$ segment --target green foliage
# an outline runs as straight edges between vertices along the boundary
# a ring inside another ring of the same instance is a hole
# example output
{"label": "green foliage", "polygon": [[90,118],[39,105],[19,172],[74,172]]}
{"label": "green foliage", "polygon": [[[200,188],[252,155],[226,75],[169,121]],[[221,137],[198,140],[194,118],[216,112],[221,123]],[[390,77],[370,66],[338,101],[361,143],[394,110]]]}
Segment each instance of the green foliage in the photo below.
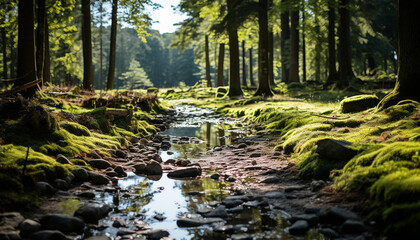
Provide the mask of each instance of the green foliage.
{"label": "green foliage", "polygon": [[330,172],[335,169],[340,169],[347,163],[344,161],[335,161],[327,160],[320,158],[319,154],[315,153],[314,149],[311,151],[307,152],[301,155],[300,158],[301,159],[298,164],[299,172],[299,177],[306,179],[313,179],[311,178],[327,180],[330,176]]}
{"label": "green foliage", "polygon": [[91,136],[91,134],[88,128],[84,126],[74,122],[60,122],[59,126],[63,128],[69,132],[77,136]]}
{"label": "green foliage", "polygon": [[153,85],[150,81],[146,73],[142,67],[141,67],[139,62],[133,59],[130,63],[130,65],[127,72],[120,74],[122,75],[121,79],[124,83],[124,88],[131,90],[136,89],[152,87]]}
{"label": "green foliage", "polygon": [[419,108],[419,103],[415,101],[411,100],[405,100],[400,102],[396,105],[391,106],[384,110],[385,114],[389,115],[389,119],[390,121],[394,121],[399,120],[408,116],[412,114],[415,110]]}

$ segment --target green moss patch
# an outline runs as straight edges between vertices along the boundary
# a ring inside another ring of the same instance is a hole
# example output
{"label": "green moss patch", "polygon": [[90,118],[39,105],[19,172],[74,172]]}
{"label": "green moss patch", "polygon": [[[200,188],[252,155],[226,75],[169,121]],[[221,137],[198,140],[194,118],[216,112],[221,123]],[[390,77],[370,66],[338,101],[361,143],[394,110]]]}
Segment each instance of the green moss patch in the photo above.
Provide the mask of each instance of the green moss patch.
{"label": "green moss patch", "polygon": [[379,102],[379,98],[375,95],[357,95],[345,99],[340,102],[340,111],[343,113],[347,113],[358,112],[366,110],[370,108],[376,107],[376,106]]}

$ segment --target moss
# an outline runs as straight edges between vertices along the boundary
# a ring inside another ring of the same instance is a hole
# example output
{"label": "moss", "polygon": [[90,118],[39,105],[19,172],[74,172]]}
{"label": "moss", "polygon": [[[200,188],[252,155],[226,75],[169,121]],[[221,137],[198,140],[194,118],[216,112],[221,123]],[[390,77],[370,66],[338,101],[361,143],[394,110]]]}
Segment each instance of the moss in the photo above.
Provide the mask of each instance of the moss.
{"label": "moss", "polygon": [[409,100],[404,100],[395,105],[389,107],[384,110],[384,113],[388,115],[390,121],[396,121],[411,115],[419,106],[419,103],[415,101]]}
{"label": "moss", "polygon": [[348,119],[344,119],[330,120],[324,121],[329,124],[330,124],[335,127],[348,127],[353,128],[358,127],[365,121],[362,119],[358,119],[350,118]]}
{"label": "moss", "polygon": [[420,201],[417,201],[413,203],[403,204],[395,204],[384,210],[382,217],[385,224],[385,234],[393,239],[403,238],[408,239],[417,239],[419,232],[418,227],[420,224]]}
{"label": "moss", "polygon": [[345,99],[340,102],[340,111],[343,113],[348,113],[364,111],[364,110],[375,107],[379,102],[379,98],[375,95],[357,95]]}
{"label": "moss", "polygon": [[343,161],[335,161],[327,160],[320,158],[319,154],[315,153],[315,148],[313,148],[312,151],[309,151],[299,156],[300,160],[297,165],[299,170],[298,176],[305,179],[309,179],[313,178],[318,179],[325,179],[323,180],[329,179],[331,171],[335,169],[340,169],[347,163]]}
{"label": "moss", "polygon": [[160,89],[153,87],[147,89],[147,94],[156,94],[160,91],[158,90]]}
{"label": "moss", "polygon": [[89,130],[89,129],[84,126],[74,122],[69,122],[65,121],[67,122],[62,122],[58,125],[63,128],[69,132],[77,136],[90,136],[91,134]]}

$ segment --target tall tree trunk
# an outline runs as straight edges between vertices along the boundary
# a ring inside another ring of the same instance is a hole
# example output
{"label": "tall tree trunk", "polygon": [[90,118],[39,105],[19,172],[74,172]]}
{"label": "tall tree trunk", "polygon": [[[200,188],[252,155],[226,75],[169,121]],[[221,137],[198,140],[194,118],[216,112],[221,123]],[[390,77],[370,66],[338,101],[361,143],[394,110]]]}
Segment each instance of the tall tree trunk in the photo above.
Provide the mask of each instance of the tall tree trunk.
{"label": "tall tree trunk", "polygon": [[246,69],[245,54],[246,54],[245,47],[245,40],[243,40],[242,43],[242,85],[246,87],[247,86],[246,73]]}
{"label": "tall tree trunk", "polygon": [[327,80],[327,84],[331,84],[337,81],[338,77],[336,66],[336,57],[335,30],[335,6],[333,6],[333,3],[329,2],[328,9],[328,70],[329,74]]}
{"label": "tall tree trunk", "polygon": [[117,24],[117,16],[118,4],[118,0],[113,0],[112,7],[111,31],[110,43],[109,64],[108,73],[107,86],[107,90],[109,90],[113,89],[113,85],[115,72],[115,60],[116,44]]}
{"label": "tall tree trunk", "polygon": [[[21,86],[36,80],[35,52],[34,39],[34,8],[33,1],[19,1],[18,6],[18,56],[17,73],[18,79],[15,83],[15,86]],[[22,94],[27,97],[31,97],[35,94],[36,86],[34,86],[24,90]]]}
{"label": "tall tree trunk", "polygon": [[315,80],[316,82],[320,82],[321,74],[321,41],[320,37],[319,37],[321,33],[320,29],[319,18],[319,8],[316,4],[314,7],[314,12],[315,24],[314,28],[315,36],[315,62]]}
{"label": "tall tree trunk", "polygon": [[258,20],[259,26],[259,40],[258,63],[258,77],[259,83],[258,88],[254,95],[257,96],[263,96],[268,97],[273,95],[270,87],[269,76],[269,48],[268,17],[268,4],[267,0],[259,0],[260,8]]}
{"label": "tall tree trunk", "polygon": [[91,29],[91,21],[90,4],[90,0],[82,0],[82,8],[83,20],[82,29],[83,51],[84,72],[83,81],[83,89],[88,90],[92,90],[93,80],[93,73],[92,56],[92,52]]}
{"label": "tall tree trunk", "polygon": [[[239,64],[239,51],[237,29],[234,24],[230,24],[229,28],[228,26],[229,44],[230,60],[229,89],[228,96],[232,97],[233,96],[239,96],[243,95],[243,91],[242,91],[240,83]],[[234,6],[235,0],[227,0],[228,12],[235,11]]]}
{"label": "tall tree trunk", "polygon": [[207,87],[212,87],[210,73],[210,67],[209,50],[209,46],[208,35],[205,35],[205,52],[206,74]]}
{"label": "tall tree trunk", "polygon": [[350,21],[349,4],[349,0],[341,0],[339,8],[340,20],[340,25],[338,30],[339,40],[338,52],[339,60],[339,76],[338,87],[343,88],[348,86],[351,80],[355,78],[354,74],[352,70],[351,61],[351,51],[350,28]]}
{"label": "tall tree trunk", "polygon": [[103,4],[102,0],[101,1],[99,10],[100,14],[100,27],[99,31],[100,45],[100,60],[99,83],[99,88],[102,89],[103,89],[104,82],[103,81]]}
{"label": "tall tree trunk", "polygon": [[46,82],[51,82],[51,72],[50,55],[50,51],[49,46],[50,48],[49,41],[49,24],[47,20],[45,22],[45,36],[44,41],[45,52],[44,57],[43,76],[43,81]]}
{"label": "tall tree trunk", "polygon": [[273,88],[275,87],[274,76],[274,48],[273,44],[274,40],[274,35],[272,31],[269,31],[268,36],[268,62],[269,60],[268,69],[268,76],[270,84],[270,87]]}
{"label": "tall tree trunk", "polygon": [[298,59],[299,53],[299,32],[298,28],[299,24],[299,13],[298,9],[296,9],[290,12],[291,27],[290,34],[290,65],[289,82],[299,82],[299,63]]}
{"label": "tall tree trunk", "polygon": [[256,86],[253,76],[253,50],[252,46],[249,50],[249,71],[250,85],[254,87]]}
{"label": "tall tree trunk", "polygon": [[376,75],[377,71],[377,65],[372,53],[368,53],[367,56],[368,65],[369,71],[369,76],[373,76]]}
{"label": "tall tree trunk", "polygon": [[45,52],[45,42],[46,30],[45,32],[46,17],[45,0],[39,0],[38,3],[37,19],[38,25],[36,33],[36,64],[37,78],[39,79],[43,79],[44,60]]}
{"label": "tall tree trunk", "polygon": [[218,66],[217,73],[217,87],[225,86],[224,85],[224,78],[223,73],[224,69],[225,45],[224,43],[220,43],[219,46]]}
{"label": "tall tree trunk", "polygon": [[384,72],[386,75],[388,68],[387,56],[385,53],[383,57],[384,62],[383,66],[384,70]]}
{"label": "tall tree trunk", "polygon": [[[6,31],[6,27],[2,27],[1,31],[2,39],[2,45],[3,63],[3,78],[6,79],[8,78],[8,74],[7,53],[7,40]],[[8,10],[8,5],[5,0],[2,7],[5,12],[6,15]],[[3,24],[4,22],[5,17],[2,21]]]}
{"label": "tall tree trunk", "polygon": [[15,78],[16,76],[15,68],[16,62],[16,56],[14,44],[14,36],[12,32],[10,34],[10,67],[10,76],[11,78]]}
{"label": "tall tree trunk", "polygon": [[288,83],[289,81],[289,68],[290,46],[290,40],[289,11],[288,11],[286,6],[289,0],[282,0],[281,2],[283,7],[281,15],[281,47],[281,54],[282,76],[282,82]]}
{"label": "tall tree trunk", "polygon": [[306,48],[305,23],[305,0],[302,0],[301,10],[302,12],[302,72],[303,70],[302,77],[302,81],[305,82],[307,81],[306,77],[307,73],[306,68]]}
{"label": "tall tree trunk", "polygon": [[399,1],[398,20],[398,33],[399,37],[398,42],[399,51],[398,64],[398,78],[394,90],[383,99],[379,104],[379,109],[393,105],[402,100],[409,99],[420,102],[420,94],[417,92],[420,87],[420,68],[417,66],[420,61],[420,49],[418,44],[420,37],[420,29],[419,25],[420,21],[420,1]]}

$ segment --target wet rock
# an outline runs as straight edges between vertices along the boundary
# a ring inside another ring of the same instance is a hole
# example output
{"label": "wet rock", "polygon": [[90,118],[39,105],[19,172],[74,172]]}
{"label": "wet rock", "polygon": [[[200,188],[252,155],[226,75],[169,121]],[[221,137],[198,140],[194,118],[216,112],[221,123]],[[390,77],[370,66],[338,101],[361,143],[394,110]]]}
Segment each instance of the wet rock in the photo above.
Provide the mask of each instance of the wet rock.
{"label": "wet rock", "polygon": [[289,228],[289,233],[293,235],[301,235],[306,233],[309,229],[309,225],[307,221],[305,220],[298,220],[290,227]]}
{"label": "wet rock", "polygon": [[222,204],[225,205],[226,208],[233,208],[238,206],[244,203],[243,202],[243,201],[239,199],[233,200],[227,199],[229,200],[226,200],[222,201]]}
{"label": "wet rock", "polygon": [[171,147],[171,143],[168,141],[162,141],[161,145],[159,146],[163,149],[169,149]]}
{"label": "wet rock", "polygon": [[124,151],[119,149],[115,151],[115,155],[120,158],[127,158],[127,153]]}
{"label": "wet rock", "polygon": [[100,214],[101,218],[102,218],[108,215],[108,213],[112,211],[112,207],[106,204],[104,205],[101,207],[100,207],[99,211],[100,209]]}
{"label": "wet rock", "polygon": [[244,206],[253,208],[257,208],[269,206],[268,202],[267,202],[264,200],[261,201],[257,200],[253,200],[255,201],[250,201],[243,204]]}
{"label": "wet rock", "polygon": [[214,175],[213,173],[210,177],[211,179],[218,180],[220,177],[220,175],[216,173]]}
{"label": "wet rock", "polygon": [[133,166],[135,170],[135,173],[140,174],[145,172],[146,168],[147,165],[144,163],[138,163]]}
{"label": "wet rock", "polygon": [[318,191],[323,188],[326,184],[325,181],[321,180],[313,180],[311,183],[311,190],[314,192]]}
{"label": "wet rock", "polygon": [[206,214],[212,211],[214,209],[210,208],[201,208],[203,209],[198,209],[197,212],[199,214],[203,214],[201,215]]}
{"label": "wet rock", "polygon": [[249,157],[252,158],[261,157],[261,153],[251,153]]}
{"label": "wet rock", "polygon": [[63,179],[70,185],[72,183],[75,178],[75,176],[71,173],[70,173]]}
{"label": "wet rock", "polygon": [[266,178],[261,181],[261,183],[265,183],[268,184],[272,183],[276,183],[280,182],[281,179],[279,177],[275,176],[270,176]]}
{"label": "wet rock", "polygon": [[40,181],[42,182],[37,182],[35,187],[38,194],[51,197],[52,196],[54,195],[56,191],[53,186],[46,182],[44,182]]}
{"label": "wet rock", "polygon": [[153,218],[159,221],[162,221],[166,219],[165,215],[164,217],[163,214],[156,214]]}
{"label": "wet rock", "polygon": [[284,192],[289,193],[287,192],[301,191],[307,188],[306,187],[305,185],[296,185],[294,186],[289,186],[284,189]]}
{"label": "wet rock", "polygon": [[28,236],[35,232],[36,232],[41,228],[41,224],[40,223],[30,219],[27,219],[22,222],[21,222],[19,226],[21,236]]}
{"label": "wet rock", "polygon": [[321,157],[331,160],[336,161],[347,161],[349,160],[357,154],[357,151],[350,148],[349,148],[353,143],[342,140],[326,139],[322,139],[317,142],[318,147],[316,151]]}
{"label": "wet rock", "polygon": [[223,222],[225,221],[221,218],[195,218],[181,217],[181,218],[177,220],[177,223],[178,227],[195,227],[214,223]]}
{"label": "wet rock", "polygon": [[230,176],[226,178],[226,181],[229,182],[235,182],[236,180],[234,177]]}
{"label": "wet rock", "polygon": [[192,163],[190,161],[186,159],[180,158],[181,159],[177,159],[175,163],[177,166],[182,166],[184,167],[189,165],[190,164]]}
{"label": "wet rock", "polygon": [[341,229],[341,231],[345,233],[352,234],[359,234],[365,231],[366,231],[367,227],[366,226],[363,222],[359,221],[351,220],[347,220],[342,224]]}
{"label": "wet rock", "polygon": [[113,178],[111,177],[116,177],[119,175],[117,173],[113,171],[108,171],[110,172],[105,172],[106,176],[110,177]]}
{"label": "wet rock", "polygon": [[95,198],[95,194],[92,192],[83,192],[76,194],[76,196],[88,199],[92,199]]}
{"label": "wet rock", "polygon": [[170,178],[181,178],[192,177],[196,177],[201,175],[201,168],[197,167],[188,167],[186,168],[178,169],[174,171],[170,172],[169,172],[167,176]]}
{"label": "wet rock", "polygon": [[131,235],[136,233],[135,231],[128,229],[121,229],[120,231],[119,229],[116,235],[119,236]]}
{"label": "wet rock", "polygon": [[30,239],[35,240],[68,240],[68,239],[62,232],[55,230],[45,230],[34,233],[30,237]]}
{"label": "wet rock", "polygon": [[205,217],[209,217],[222,218],[226,218],[227,216],[227,214],[226,207],[222,205],[218,206],[217,208],[210,212],[206,214],[204,214]]}
{"label": "wet rock", "polygon": [[319,231],[318,232],[326,236],[327,237],[334,239],[335,238],[339,237],[339,234],[334,230],[330,228],[321,228],[317,230]]}
{"label": "wet rock", "polygon": [[254,239],[252,235],[246,234],[234,234],[232,235],[231,236],[231,240],[252,240]]}
{"label": "wet rock", "polygon": [[282,192],[269,192],[263,195],[264,198],[272,199],[276,199],[283,198],[285,197],[285,194]]}
{"label": "wet rock", "polygon": [[161,166],[157,161],[153,160],[152,160],[148,162],[145,169],[145,173],[148,175],[162,175],[163,171]]}
{"label": "wet rock", "polygon": [[225,198],[225,201],[234,200],[240,200],[244,202],[250,201],[254,199],[254,197],[250,195],[245,195],[241,194],[243,195],[235,195],[229,196]]}
{"label": "wet rock", "polygon": [[1,230],[6,231],[12,231],[17,228],[22,221],[24,221],[24,219],[22,215],[18,212],[7,212],[3,213],[0,213],[0,222]]}
{"label": "wet rock", "polygon": [[90,160],[89,163],[93,168],[101,169],[105,169],[112,166],[108,161],[101,159],[96,159],[94,160]]}
{"label": "wet rock", "polygon": [[300,220],[304,220],[308,222],[310,226],[316,226],[314,225],[318,224],[319,220],[318,216],[314,214],[298,214],[300,215],[295,215],[290,218],[290,222],[294,223]]}
{"label": "wet rock", "polygon": [[54,181],[54,185],[57,189],[65,191],[69,190],[69,185],[65,180],[59,179],[55,179]]}
{"label": "wet rock", "polygon": [[86,239],[87,240],[111,240],[111,238],[107,236],[93,236]]}
{"label": "wet rock", "polygon": [[163,162],[162,161],[162,159],[159,154],[154,154],[152,157],[152,159],[158,162],[159,163]]}
{"label": "wet rock", "polygon": [[117,219],[113,222],[112,226],[118,228],[122,227],[126,227],[127,225],[125,221],[121,219]]}
{"label": "wet rock", "polygon": [[101,219],[100,209],[99,207],[89,206],[85,206],[80,208],[75,211],[74,216],[82,218],[85,222],[94,224],[98,223],[99,219]]}
{"label": "wet rock", "polygon": [[63,164],[71,164],[71,163],[68,158],[61,154],[58,154],[56,158],[56,162]]}
{"label": "wet rock", "polygon": [[78,233],[82,233],[85,225],[83,220],[79,218],[61,214],[50,214],[43,216],[40,220],[43,229],[50,230],[56,230],[60,231],[64,233],[70,233],[74,232]]}
{"label": "wet rock", "polygon": [[74,176],[76,181],[87,181],[89,178],[89,174],[87,170],[83,168],[77,168],[75,169],[74,169],[72,173],[73,173]]}
{"label": "wet rock", "polygon": [[228,213],[239,213],[243,211],[244,209],[245,208],[241,205],[228,209],[227,210]]}
{"label": "wet rock", "polygon": [[221,151],[224,149],[221,147],[215,147],[214,146],[213,151]]}
{"label": "wet rock", "polygon": [[155,230],[150,230],[146,232],[142,233],[147,236],[148,236],[148,239],[153,240],[159,240],[164,237],[168,237],[169,236],[169,232],[165,230],[159,229],[153,229]]}
{"label": "wet rock", "polygon": [[92,183],[95,184],[100,185],[107,184],[109,183],[109,179],[104,175],[99,173],[89,172],[89,175]]}
{"label": "wet rock", "polygon": [[127,174],[121,166],[118,166],[114,168],[114,170],[117,174],[118,177],[126,177],[127,175]]}
{"label": "wet rock", "polygon": [[242,149],[247,147],[248,145],[245,143],[240,143],[237,147],[238,149]]}
{"label": "wet rock", "polygon": [[321,223],[327,223],[337,225],[341,224],[347,220],[358,220],[359,218],[356,214],[352,212],[342,208],[334,207],[329,207],[327,208],[323,208],[319,213],[319,218]]}

